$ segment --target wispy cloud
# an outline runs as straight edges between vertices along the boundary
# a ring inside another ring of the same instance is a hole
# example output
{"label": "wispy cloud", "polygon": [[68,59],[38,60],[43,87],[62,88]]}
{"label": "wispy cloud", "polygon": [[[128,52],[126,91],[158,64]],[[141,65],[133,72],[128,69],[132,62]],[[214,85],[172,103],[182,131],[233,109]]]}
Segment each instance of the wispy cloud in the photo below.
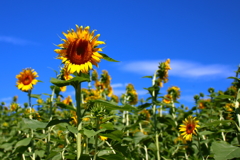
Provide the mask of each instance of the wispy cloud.
{"label": "wispy cloud", "polygon": [[115,88],[124,87],[124,84],[120,83],[115,83],[117,84],[111,84],[112,88]]}
{"label": "wispy cloud", "polygon": [[[234,70],[229,66],[218,64],[208,64],[208,65],[190,61],[178,60],[171,60],[170,67],[171,65],[172,70],[169,71],[169,75],[175,76],[186,77],[192,77],[213,76],[217,76],[226,77],[231,76]],[[163,62],[161,61],[134,61],[136,62],[131,62],[123,64],[124,65],[120,67],[125,71],[134,72],[143,75],[152,75],[156,70],[158,68],[159,62]]]}
{"label": "wispy cloud", "polygon": [[2,98],[1,97],[0,102],[5,102],[10,101],[14,98],[12,97],[4,97],[6,98]]}
{"label": "wispy cloud", "polygon": [[8,36],[0,36],[0,42],[4,42],[9,43],[16,45],[36,45],[37,43],[30,41],[29,41],[22,39],[14,37]]}

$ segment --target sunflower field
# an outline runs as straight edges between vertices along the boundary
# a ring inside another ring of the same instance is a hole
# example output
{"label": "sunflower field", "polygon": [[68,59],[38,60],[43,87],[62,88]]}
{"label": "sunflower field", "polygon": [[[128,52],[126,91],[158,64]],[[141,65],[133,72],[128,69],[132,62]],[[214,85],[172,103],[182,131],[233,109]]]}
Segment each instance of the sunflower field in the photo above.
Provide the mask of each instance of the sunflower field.
{"label": "sunflower field", "polygon": [[[7,160],[121,160],[196,160],[200,159],[207,160],[215,159],[220,160],[240,159],[240,110],[239,106],[240,96],[240,78],[238,78],[240,71],[240,66],[233,77],[225,77],[232,79],[232,84],[224,91],[215,91],[213,87],[208,89],[209,96],[201,94],[193,96],[196,105],[189,108],[179,104],[178,100],[181,95],[180,87],[174,86],[167,89],[167,95],[160,94],[169,78],[168,71],[172,69],[170,59],[159,63],[155,73],[144,76],[153,84],[149,86],[144,86],[149,95],[147,99],[138,99],[138,94],[133,84],[127,84],[125,93],[120,96],[115,96],[111,84],[111,78],[106,69],[99,75],[92,65],[98,66],[101,59],[113,62],[118,62],[102,52],[100,45],[104,45],[105,41],[99,41],[100,34],[94,35],[96,30],[90,31],[89,27],[76,26],[76,30],[72,29],[63,34],[65,38],[55,51],[62,66],[55,78],[51,78],[51,93],[37,94],[32,94],[35,85],[39,82],[37,71],[31,68],[23,69],[16,77],[16,85],[18,89],[26,93],[29,101],[22,106],[18,105],[18,97],[14,96],[11,103],[8,107],[3,101],[0,105],[0,132],[1,136],[0,143],[0,160]],[[62,94],[69,85],[75,89],[75,97],[63,97]],[[85,82],[88,88],[81,87]],[[49,97],[42,99],[42,95]]]}

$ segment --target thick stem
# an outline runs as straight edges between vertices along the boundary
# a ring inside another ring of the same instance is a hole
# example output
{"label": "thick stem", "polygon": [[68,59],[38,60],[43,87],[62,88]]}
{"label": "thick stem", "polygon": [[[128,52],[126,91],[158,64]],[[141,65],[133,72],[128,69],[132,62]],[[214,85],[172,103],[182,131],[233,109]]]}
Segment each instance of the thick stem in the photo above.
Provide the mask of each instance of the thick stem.
{"label": "thick stem", "polygon": [[[95,137],[95,145],[94,143],[95,147],[95,152],[93,160],[97,160],[96,159],[98,152],[98,133]],[[96,120],[96,129],[98,132],[99,128],[99,118],[97,115]]]}
{"label": "thick stem", "polygon": [[201,150],[200,137],[198,133],[197,132],[197,136],[198,146],[199,152],[202,157],[203,160],[205,160]]}
{"label": "thick stem", "polygon": [[[160,152],[158,139],[159,137],[157,129],[157,119],[156,106],[157,105],[153,104],[153,114],[154,125],[155,139],[155,143],[157,151],[157,160],[160,160]],[[153,77],[152,81],[152,85],[155,86],[155,82],[157,73],[157,71],[156,71]],[[156,94],[155,91],[155,89],[152,94],[153,99],[154,98],[153,102],[154,104],[155,98],[157,95],[154,94]]]}
{"label": "thick stem", "polygon": [[78,131],[77,136],[77,160],[79,160],[81,156],[82,151],[82,147],[81,142],[82,136],[80,132],[80,131],[82,128],[82,121],[81,106],[81,83],[77,83],[75,87],[75,95],[77,110],[77,127]]}
{"label": "thick stem", "polygon": [[[32,110],[33,110],[31,102],[31,90],[29,90],[28,92],[28,96],[30,111],[30,115],[29,117],[32,121]],[[34,145],[34,141],[33,139],[32,147],[28,149],[32,152],[33,152],[32,159],[33,160],[35,160],[35,156]],[[34,136],[33,129],[31,129],[30,133],[31,131],[31,138],[35,137]]]}

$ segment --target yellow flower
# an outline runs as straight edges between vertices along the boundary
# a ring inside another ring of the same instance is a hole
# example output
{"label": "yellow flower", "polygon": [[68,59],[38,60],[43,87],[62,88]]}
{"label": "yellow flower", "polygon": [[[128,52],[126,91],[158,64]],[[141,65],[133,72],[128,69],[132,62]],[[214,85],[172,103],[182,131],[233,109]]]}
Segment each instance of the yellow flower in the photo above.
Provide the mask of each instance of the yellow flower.
{"label": "yellow flower", "polygon": [[180,88],[175,86],[168,88],[167,92],[169,93],[167,94],[171,94],[173,99],[174,100],[178,99],[180,96]]}
{"label": "yellow flower", "polygon": [[74,119],[72,121],[73,124],[77,125],[77,116],[74,116],[70,118]]}
{"label": "yellow flower", "polygon": [[92,79],[93,81],[97,81],[98,79],[98,75],[97,70],[94,69],[92,73]]}
{"label": "yellow flower", "polygon": [[163,83],[169,82],[168,81],[168,70],[171,70],[170,63],[170,59],[168,59],[164,62],[160,63],[157,75],[158,79],[157,77],[157,82],[160,87],[163,87]]}
{"label": "yellow flower", "polygon": [[93,30],[90,34],[89,30],[89,26],[83,28],[83,26],[79,27],[80,26],[76,25],[76,32],[72,29],[67,31],[67,33],[62,32],[64,33],[63,34],[66,38],[67,39],[62,39],[63,43],[58,45],[56,45],[62,49],[55,49],[54,51],[59,54],[58,57],[64,63],[67,70],[71,73],[77,72],[78,73],[82,72],[83,73],[88,73],[92,68],[92,64],[96,66],[98,66],[99,61],[100,63],[100,58],[103,58],[101,54],[97,53],[102,50],[102,48],[98,48],[98,45],[106,43],[102,41],[98,41],[100,34],[97,34],[94,38],[94,34],[95,30]]}
{"label": "yellow flower", "polygon": [[44,103],[43,99],[37,99],[37,103],[40,104]]}
{"label": "yellow flower", "polygon": [[208,103],[212,100],[208,99],[201,99],[200,101],[199,99],[199,104],[198,108],[201,109],[205,109],[207,107],[207,103]]}
{"label": "yellow flower", "polygon": [[61,87],[60,88],[61,92],[65,92],[67,87],[65,86]]}
{"label": "yellow flower", "polygon": [[72,102],[71,96],[69,96],[62,101],[64,104],[70,105]]}
{"label": "yellow flower", "polygon": [[88,117],[86,117],[82,119],[82,121],[86,121],[86,122],[90,120],[90,118]]}
{"label": "yellow flower", "polygon": [[98,137],[103,141],[107,140],[109,138],[102,136]]}
{"label": "yellow flower", "polygon": [[201,127],[198,124],[199,121],[195,119],[197,118],[195,117],[189,116],[187,119],[186,117],[184,121],[183,119],[183,123],[185,124],[179,126],[181,127],[179,128],[180,132],[184,132],[181,134],[186,141],[191,141],[192,139],[192,134],[195,134],[196,136],[197,127]]}
{"label": "yellow flower", "polygon": [[12,111],[16,111],[18,108],[18,104],[14,103],[13,102],[10,106],[10,110]]}
{"label": "yellow flower", "polygon": [[174,139],[174,143],[177,144],[178,141],[182,142],[183,144],[187,144],[187,141],[181,136],[178,137]]}
{"label": "yellow flower", "polygon": [[37,84],[36,83],[39,81],[34,78],[38,77],[36,70],[35,72],[34,69],[26,68],[28,69],[23,69],[23,71],[18,75],[15,77],[18,79],[17,83],[16,87],[17,86],[19,90],[26,92],[29,90],[30,90],[34,87],[32,86]]}
{"label": "yellow flower", "polygon": [[2,122],[4,123],[2,124],[4,127],[8,127],[10,125],[6,122]]}
{"label": "yellow flower", "polygon": [[113,94],[113,90],[111,86],[109,85],[107,89],[108,94],[106,95],[109,97],[111,97]]}
{"label": "yellow flower", "polygon": [[69,71],[68,71],[66,67],[64,67],[63,70],[63,77],[65,80],[69,80],[73,78],[73,75],[72,77]]}
{"label": "yellow flower", "polygon": [[112,95],[111,98],[111,100],[117,103],[119,102],[119,99],[117,95]]}
{"label": "yellow flower", "polygon": [[103,92],[103,91],[105,88],[104,84],[101,82],[96,80],[95,82],[95,86],[98,91]]}
{"label": "yellow flower", "polygon": [[101,81],[104,85],[106,88],[110,85],[111,79],[110,75],[109,75],[107,70],[103,70],[102,72],[103,72],[101,76]]}
{"label": "yellow flower", "polygon": [[144,117],[146,121],[150,121],[150,118],[151,116],[148,110],[145,109],[140,112],[138,113],[144,115]]}
{"label": "yellow flower", "polygon": [[227,103],[225,106],[226,111],[230,112],[234,111],[233,110],[234,105],[231,103]]}
{"label": "yellow flower", "polygon": [[164,103],[169,104],[171,103],[172,97],[172,96],[168,94],[164,96],[163,101]]}

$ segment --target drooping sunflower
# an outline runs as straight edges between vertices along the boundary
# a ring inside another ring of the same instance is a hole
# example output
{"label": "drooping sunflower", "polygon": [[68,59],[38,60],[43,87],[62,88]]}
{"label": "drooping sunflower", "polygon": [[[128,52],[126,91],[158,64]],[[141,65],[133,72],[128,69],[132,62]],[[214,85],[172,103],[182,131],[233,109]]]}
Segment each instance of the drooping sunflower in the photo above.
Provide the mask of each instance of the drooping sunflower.
{"label": "drooping sunflower", "polygon": [[17,80],[17,85],[15,86],[17,86],[19,90],[26,92],[32,89],[34,84],[35,86],[38,81],[38,80],[35,79],[38,77],[37,72],[30,68],[25,68],[27,69],[23,69],[23,71],[18,75],[15,77],[19,80]]}
{"label": "drooping sunflower", "polygon": [[198,124],[199,121],[195,119],[197,118],[195,117],[189,116],[187,119],[186,117],[184,121],[183,119],[183,123],[185,124],[179,126],[181,127],[179,128],[180,132],[184,132],[181,134],[186,141],[191,141],[192,139],[192,134],[195,134],[196,136],[197,127],[201,127]]}
{"label": "drooping sunflower", "polygon": [[76,25],[76,32],[72,29],[67,31],[67,33],[62,32],[64,33],[63,34],[66,38],[67,39],[62,39],[63,43],[58,45],[56,45],[62,49],[55,49],[54,51],[59,54],[58,59],[61,59],[62,61],[65,65],[68,71],[71,73],[77,72],[78,73],[82,72],[83,73],[88,73],[92,68],[92,64],[96,66],[98,66],[99,61],[100,63],[100,58],[103,58],[103,56],[97,52],[102,51],[102,48],[98,48],[98,45],[104,44],[106,43],[102,41],[98,41],[100,34],[97,34],[94,38],[94,32],[97,30],[93,30],[92,32],[89,31],[90,27],[88,26],[84,28],[81,26]]}

